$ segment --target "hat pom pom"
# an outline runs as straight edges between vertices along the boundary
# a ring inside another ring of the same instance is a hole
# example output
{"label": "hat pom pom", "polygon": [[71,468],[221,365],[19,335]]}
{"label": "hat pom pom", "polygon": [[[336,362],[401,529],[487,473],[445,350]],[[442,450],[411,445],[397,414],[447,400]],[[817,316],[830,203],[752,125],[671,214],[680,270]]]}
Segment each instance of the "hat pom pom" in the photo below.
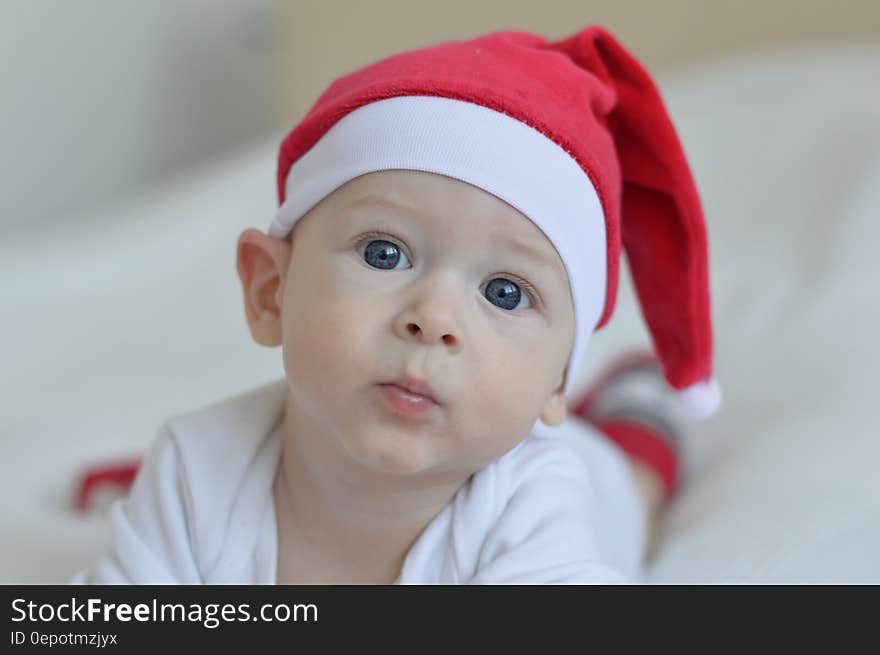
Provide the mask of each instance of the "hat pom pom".
{"label": "hat pom pom", "polygon": [[678,391],[679,407],[684,418],[691,420],[700,420],[710,417],[719,410],[722,399],[721,387],[717,379],[713,376],[706,380],[697,383]]}

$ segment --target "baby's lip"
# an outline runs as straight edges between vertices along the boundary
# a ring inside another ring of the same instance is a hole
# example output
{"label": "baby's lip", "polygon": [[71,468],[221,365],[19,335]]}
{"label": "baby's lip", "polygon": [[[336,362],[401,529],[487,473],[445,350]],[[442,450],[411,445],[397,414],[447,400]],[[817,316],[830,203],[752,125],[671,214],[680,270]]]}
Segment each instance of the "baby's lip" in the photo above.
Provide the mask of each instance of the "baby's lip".
{"label": "baby's lip", "polygon": [[427,381],[419,379],[406,375],[401,378],[383,383],[397,386],[411,393],[423,396],[431,400],[436,404],[441,404],[437,397],[436,393]]}

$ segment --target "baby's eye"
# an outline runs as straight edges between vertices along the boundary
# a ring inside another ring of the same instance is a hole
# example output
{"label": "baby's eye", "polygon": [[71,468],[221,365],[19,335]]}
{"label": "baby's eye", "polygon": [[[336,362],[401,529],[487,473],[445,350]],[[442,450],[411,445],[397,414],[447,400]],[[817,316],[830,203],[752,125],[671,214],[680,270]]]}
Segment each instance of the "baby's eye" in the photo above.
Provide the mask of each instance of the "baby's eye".
{"label": "baby's eye", "polygon": [[[525,298],[530,300],[530,292],[522,293],[520,285],[506,278],[500,277],[496,277],[489,281],[485,288],[484,295],[490,302],[503,309],[512,310],[518,308],[521,299]],[[530,304],[522,309],[531,308]]]}
{"label": "baby's eye", "polygon": [[[531,308],[535,292],[526,282],[514,281],[505,277],[496,277],[488,282],[483,293],[487,300],[501,309],[510,310]],[[382,270],[395,270],[402,259],[409,265],[408,259],[400,246],[386,239],[375,239],[367,242],[362,256],[366,263],[375,268]],[[530,302],[524,307],[520,307],[520,302],[523,298]],[[521,292],[524,287],[525,293]]]}
{"label": "baby's eye", "polygon": [[401,257],[408,262],[408,260],[400,247],[392,242],[385,240],[379,239],[368,242],[363,255],[365,261],[370,265],[383,270],[390,270],[395,268]]}

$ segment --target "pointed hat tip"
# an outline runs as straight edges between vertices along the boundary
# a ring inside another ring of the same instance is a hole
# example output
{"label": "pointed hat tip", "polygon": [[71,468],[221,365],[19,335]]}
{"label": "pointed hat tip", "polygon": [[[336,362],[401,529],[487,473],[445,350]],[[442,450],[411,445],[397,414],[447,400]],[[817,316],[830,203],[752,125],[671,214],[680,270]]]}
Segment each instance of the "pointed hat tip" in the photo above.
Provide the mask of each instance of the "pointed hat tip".
{"label": "pointed hat tip", "polygon": [[692,420],[699,420],[707,418],[715,414],[720,408],[722,400],[722,392],[720,384],[714,376],[706,380],[694,384],[678,391],[681,411],[685,418]]}

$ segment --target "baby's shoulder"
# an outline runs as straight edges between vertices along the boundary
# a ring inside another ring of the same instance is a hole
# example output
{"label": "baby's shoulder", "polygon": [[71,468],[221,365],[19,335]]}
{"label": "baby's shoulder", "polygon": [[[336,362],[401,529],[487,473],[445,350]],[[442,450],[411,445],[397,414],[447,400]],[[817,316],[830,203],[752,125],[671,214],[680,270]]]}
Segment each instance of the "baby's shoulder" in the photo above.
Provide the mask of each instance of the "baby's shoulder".
{"label": "baby's shoulder", "polygon": [[237,556],[246,549],[240,541],[253,535],[247,528],[229,534],[228,525],[247,525],[247,520],[260,518],[258,509],[264,505],[278,455],[277,447],[280,433],[275,429],[283,413],[284,385],[282,380],[170,418],[164,422],[144,458],[128,496],[112,506],[111,515],[115,545],[114,555],[103,562],[97,579],[146,583],[192,583],[205,581],[216,569],[225,551]]}
{"label": "baby's shoulder", "polygon": [[162,431],[184,466],[193,471],[202,468],[215,472],[250,459],[254,453],[279,423],[283,415],[286,385],[284,380],[278,380],[217,401],[190,411],[172,416],[165,421]]}
{"label": "baby's shoulder", "polygon": [[605,471],[609,468],[619,468],[624,465],[623,458],[613,445],[588,423],[572,417],[558,426],[547,426],[538,421],[524,440],[494,463],[495,475],[501,480],[512,486],[539,479],[575,478],[581,480],[588,480],[600,471]]}
{"label": "baby's shoulder", "polygon": [[226,529],[233,509],[247,513],[257,512],[265,501],[264,489],[269,488],[278,457],[281,436],[276,432],[282,420],[286,383],[280,380],[167,419],[147,456],[129,502],[130,507],[146,507],[148,512],[160,512],[185,523],[185,533],[203,574],[213,570],[226,546]]}
{"label": "baby's shoulder", "polygon": [[166,489],[177,489],[187,515],[201,528],[210,524],[233,504],[245,478],[266,473],[272,464],[264,451],[273,445],[269,440],[282,420],[286,384],[280,380],[218,401],[191,411],[170,417],[162,426],[148,456],[148,468],[157,479],[153,485]]}
{"label": "baby's shoulder", "polygon": [[459,544],[476,544],[467,552],[459,550],[456,559],[465,579],[480,582],[514,582],[518,583],[615,580],[621,577],[602,563],[607,561],[601,533],[609,529],[603,502],[627,484],[625,463],[607,440],[590,425],[582,421],[567,421],[559,426],[535,425],[526,438],[510,451],[476,474],[456,508],[461,514]]}

